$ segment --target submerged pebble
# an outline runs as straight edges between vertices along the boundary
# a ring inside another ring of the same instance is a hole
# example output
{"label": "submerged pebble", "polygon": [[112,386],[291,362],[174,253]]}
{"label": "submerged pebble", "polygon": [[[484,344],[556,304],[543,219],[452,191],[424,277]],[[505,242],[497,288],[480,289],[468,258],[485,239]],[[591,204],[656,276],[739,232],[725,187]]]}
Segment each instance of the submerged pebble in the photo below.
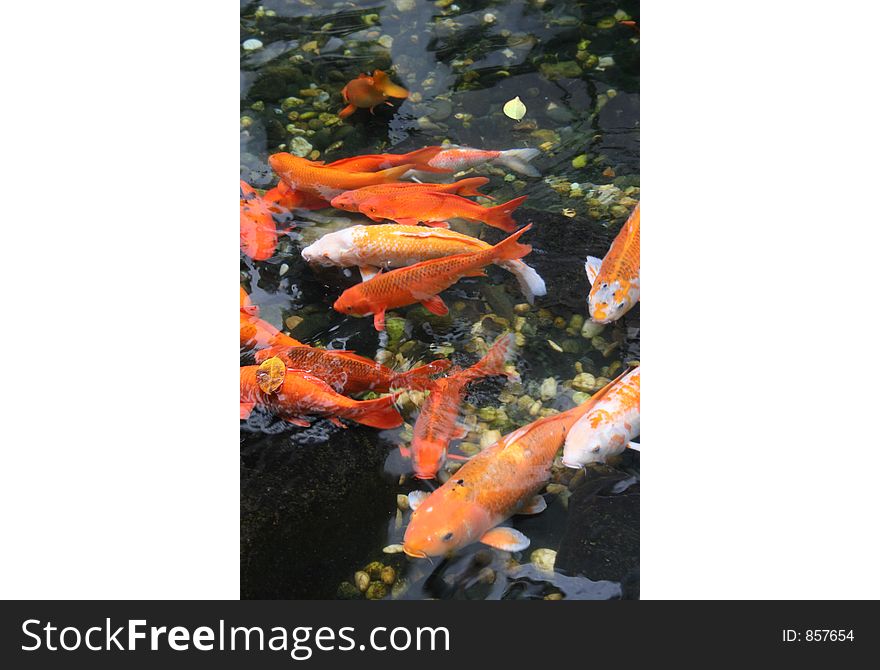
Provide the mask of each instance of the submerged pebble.
{"label": "submerged pebble", "polygon": [[540,548],[535,550],[531,553],[530,560],[537,568],[543,572],[553,573],[557,553],[556,551],[548,548]]}

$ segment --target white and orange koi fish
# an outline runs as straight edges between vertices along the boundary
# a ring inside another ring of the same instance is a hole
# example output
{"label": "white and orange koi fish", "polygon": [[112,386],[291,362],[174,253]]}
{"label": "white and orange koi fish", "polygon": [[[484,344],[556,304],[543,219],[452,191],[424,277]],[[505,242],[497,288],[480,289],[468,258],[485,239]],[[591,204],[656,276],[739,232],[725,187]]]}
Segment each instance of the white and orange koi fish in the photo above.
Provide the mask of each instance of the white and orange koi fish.
{"label": "white and orange koi fish", "polygon": [[638,204],[616,237],[604,259],[588,257],[585,266],[588,278],[592,286],[588,299],[589,313],[593,321],[600,323],[610,323],[620,318],[639,301],[640,277],[640,219]]}
{"label": "white and orange koi fish", "polygon": [[639,435],[640,425],[640,366],[602,389],[607,391],[572,427],[565,439],[563,458],[563,464],[572,468],[578,468],[593,462],[604,463],[609,457],[623,452],[633,438]]}

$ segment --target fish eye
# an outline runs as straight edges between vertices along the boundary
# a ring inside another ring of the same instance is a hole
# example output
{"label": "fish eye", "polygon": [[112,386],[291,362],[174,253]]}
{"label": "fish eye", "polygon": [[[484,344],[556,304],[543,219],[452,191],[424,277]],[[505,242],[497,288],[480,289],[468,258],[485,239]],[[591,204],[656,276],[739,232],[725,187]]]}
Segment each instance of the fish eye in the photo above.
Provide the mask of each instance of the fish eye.
{"label": "fish eye", "polygon": [[450,541],[453,537],[453,533],[452,532],[448,532],[442,537],[442,541],[446,542]]}
{"label": "fish eye", "polygon": [[602,289],[604,289],[608,288],[608,284],[607,283],[603,283],[601,286]]}
{"label": "fish eye", "polygon": [[463,479],[460,479],[456,481],[456,484],[461,485],[465,484]]}
{"label": "fish eye", "polygon": [[625,306],[625,302],[622,302],[618,304],[618,309],[623,309]]}

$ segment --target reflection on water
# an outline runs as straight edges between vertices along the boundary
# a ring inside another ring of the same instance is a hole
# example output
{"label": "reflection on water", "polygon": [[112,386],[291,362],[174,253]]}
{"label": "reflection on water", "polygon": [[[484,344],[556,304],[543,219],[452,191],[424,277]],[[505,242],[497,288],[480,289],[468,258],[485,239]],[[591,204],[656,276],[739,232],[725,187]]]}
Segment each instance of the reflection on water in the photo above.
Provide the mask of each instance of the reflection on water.
{"label": "reflection on water", "polygon": [[[241,178],[258,188],[270,188],[278,180],[267,165],[267,156],[280,150],[327,162],[364,153],[403,152],[447,142],[484,149],[540,148],[534,163],[544,177],[529,178],[490,163],[467,173],[492,179],[482,190],[501,202],[525,194],[530,199],[514,216],[519,224],[534,223],[525,240],[535,248],[526,259],[545,279],[549,293],[529,307],[511,274],[490,266],[487,278],[465,278],[443,293],[451,314],[441,318],[417,306],[394,310],[400,328],[377,334],[367,320],[344,317],[330,307],[342,290],[360,281],[356,271],[309,267],[299,251],[326,233],[366,221],[359,215],[333,210],[297,211],[278,228],[296,224],[267,262],[241,256],[241,282],[265,320],[304,343],[347,350],[403,368],[444,355],[461,368],[473,364],[504,329],[517,332],[516,382],[494,377],[469,385],[461,412],[469,433],[452,444],[451,454],[473,456],[492,439],[553,411],[571,408],[638,357],[638,306],[622,321],[602,329],[584,322],[588,285],[582,264],[587,255],[602,257],[639,197],[638,152],[638,33],[618,20],[638,19],[638,2],[388,0],[374,3],[321,0],[272,0],[241,4]],[[545,495],[549,509],[533,517],[514,517],[512,524],[532,539],[530,548],[513,556],[475,543],[449,560],[414,560],[397,551],[409,516],[404,495],[430,485],[411,478],[412,467],[397,448],[408,443],[424,393],[406,391],[398,402],[406,423],[402,429],[380,431],[354,426],[344,430],[317,419],[309,429],[296,428],[258,409],[242,426],[242,597],[295,598],[362,598],[354,573],[366,572],[369,598],[599,598],[638,597],[638,453],[627,452],[621,463],[580,472],[555,466]],[[360,73],[384,69],[411,92],[410,98],[339,120],[342,86]],[[480,224],[455,224],[456,230],[496,244],[503,232]],[[500,108],[518,95],[528,108],[521,123],[505,117]],[[252,354],[244,351],[241,364],[253,364]]]}

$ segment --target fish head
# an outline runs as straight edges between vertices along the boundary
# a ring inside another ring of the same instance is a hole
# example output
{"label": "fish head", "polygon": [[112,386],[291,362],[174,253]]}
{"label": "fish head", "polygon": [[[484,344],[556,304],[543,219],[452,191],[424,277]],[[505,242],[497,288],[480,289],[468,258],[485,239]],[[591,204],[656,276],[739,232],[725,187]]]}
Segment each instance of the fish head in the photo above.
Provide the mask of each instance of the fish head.
{"label": "fish head", "polygon": [[575,423],[566,435],[563,452],[562,462],[565,467],[578,469],[591,463],[604,462],[604,455],[601,448],[603,434],[595,429],[592,413],[588,412]]}
{"label": "fish head", "polygon": [[424,500],[413,513],[405,534],[403,543],[405,554],[415,557],[445,556],[478,540],[493,524],[488,512],[474,500],[473,492],[463,480],[454,476]]}
{"label": "fish head", "polygon": [[412,457],[412,464],[414,472],[414,477],[418,479],[434,479],[440,469],[444,465],[446,458],[446,451],[447,443],[436,440],[418,438],[413,440]]}
{"label": "fish head", "polygon": [[594,322],[606,324],[615,321],[632,308],[638,295],[637,288],[634,293],[628,282],[616,280],[610,282],[597,280],[592,289],[589,296],[589,313]]}
{"label": "fish head", "polygon": [[310,161],[285,152],[280,152],[268,156],[268,163],[275,173],[284,178],[289,179],[294,175],[298,168],[302,167],[302,163],[310,163]]}
{"label": "fish head", "polygon": [[374,307],[369,299],[364,295],[360,285],[356,285],[344,291],[334,303],[333,308],[337,311],[343,314],[355,316],[364,316],[373,313]]}
{"label": "fish head", "polygon": [[373,77],[366,75],[362,75],[358,78],[350,81],[344,88],[344,100],[358,107],[373,107],[387,100],[388,96],[376,86]]}
{"label": "fish head", "polygon": [[353,238],[353,228],[347,228],[338,231],[326,234],[315,242],[301,250],[301,254],[304,260],[313,265],[350,267],[359,264]]}
{"label": "fish head", "polygon": [[358,212],[358,204],[355,192],[353,191],[347,191],[338,195],[331,200],[332,207],[346,211],[354,212]]}

